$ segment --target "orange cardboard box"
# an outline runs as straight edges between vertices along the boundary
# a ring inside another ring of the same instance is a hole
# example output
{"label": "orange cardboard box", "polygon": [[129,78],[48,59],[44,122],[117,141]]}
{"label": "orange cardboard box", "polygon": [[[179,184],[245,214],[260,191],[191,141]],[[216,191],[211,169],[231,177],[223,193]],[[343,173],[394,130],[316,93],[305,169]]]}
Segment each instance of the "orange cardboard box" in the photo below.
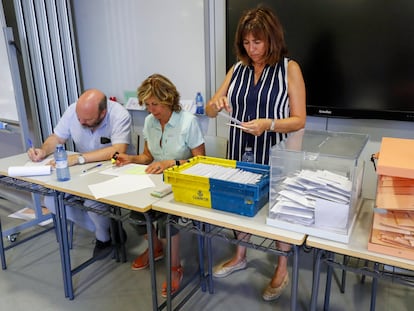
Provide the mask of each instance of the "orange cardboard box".
{"label": "orange cardboard box", "polygon": [[408,178],[414,178],[414,140],[397,138],[383,137],[381,144],[377,166],[377,173],[380,175]]}

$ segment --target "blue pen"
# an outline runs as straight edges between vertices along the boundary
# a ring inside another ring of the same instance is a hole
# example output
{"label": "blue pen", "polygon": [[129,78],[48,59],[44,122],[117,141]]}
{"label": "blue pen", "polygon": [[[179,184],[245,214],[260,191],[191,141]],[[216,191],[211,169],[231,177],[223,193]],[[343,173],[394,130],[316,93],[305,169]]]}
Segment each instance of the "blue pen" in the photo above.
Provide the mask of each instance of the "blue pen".
{"label": "blue pen", "polygon": [[82,173],[85,173],[91,170],[102,166],[102,163],[98,163],[100,164],[97,164],[93,166],[83,170]]}
{"label": "blue pen", "polygon": [[36,150],[33,145],[32,141],[29,137],[27,140],[29,147],[29,149],[32,149],[34,154],[37,155]]}

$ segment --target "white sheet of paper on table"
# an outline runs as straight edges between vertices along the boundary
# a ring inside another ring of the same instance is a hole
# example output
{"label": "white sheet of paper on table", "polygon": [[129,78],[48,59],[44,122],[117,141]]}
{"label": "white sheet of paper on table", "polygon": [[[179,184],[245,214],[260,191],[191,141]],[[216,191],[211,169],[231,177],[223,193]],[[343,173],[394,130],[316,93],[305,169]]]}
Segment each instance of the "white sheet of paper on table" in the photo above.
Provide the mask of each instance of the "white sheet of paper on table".
{"label": "white sheet of paper on table", "polygon": [[49,175],[50,175],[52,171],[51,166],[49,165],[44,165],[40,166],[12,166],[8,168],[8,175],[12,177],[38,176]]}
{"label": "white sheet of paper on table", "polygon": [[147,167],[147,165],[137,164],[126,164],[128,165],[121,166],[117,166],[113,165],[108,168],[104,170],[99,172],[100,173],[106,175],[116,176],[129,175],[142,175],[146,174],[145,170]]}
{"label": "white sheet of paper on table", "polygon": [[155,187],[154,183],[148,175],[130,175],[122,175],[101,183],[93,184],[88,186],[95,198],[99,199],[100,198],[131,192],[141,190],[146,188]]}

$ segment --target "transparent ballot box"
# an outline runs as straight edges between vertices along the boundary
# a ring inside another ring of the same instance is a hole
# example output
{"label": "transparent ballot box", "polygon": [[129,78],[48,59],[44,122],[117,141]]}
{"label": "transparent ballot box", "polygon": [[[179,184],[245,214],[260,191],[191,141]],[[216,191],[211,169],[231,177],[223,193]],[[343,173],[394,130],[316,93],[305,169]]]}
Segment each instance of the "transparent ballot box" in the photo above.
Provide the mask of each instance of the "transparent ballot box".
{"label": "transparent ballot box", "polygon": [[361,199],[361,190],[364,167],[364,162],[361,158],[361,154],[369,139],[368,135],[362,134],[306,130],[303,130],[290,134],[288,138],[272,148],[270,160],[271,173],[270,178],[269,210],[267,220],[267,224],[286,229],[341,242],[348,242],[356,216]]}

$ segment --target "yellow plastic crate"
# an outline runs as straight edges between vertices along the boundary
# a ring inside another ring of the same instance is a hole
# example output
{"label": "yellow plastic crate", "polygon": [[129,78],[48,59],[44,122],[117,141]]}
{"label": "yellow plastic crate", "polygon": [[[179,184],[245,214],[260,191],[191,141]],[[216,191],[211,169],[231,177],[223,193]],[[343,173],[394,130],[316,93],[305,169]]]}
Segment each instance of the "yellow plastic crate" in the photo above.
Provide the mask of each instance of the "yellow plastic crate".
{"label": "yellow plastic crate", "polygon": [[[254,216],[258,211],[262,207],[268,202],[269,190],[269,183],[270,167],[267,165],[243,162],[203,156],[199,156],[191,159],[183,165],[175,166],[164,171],[164,181],[172,185],[173,194],[176,201],[187,203],[234,213],[246,216]],[[255,184],[247,184],[188,174],[183,171],[199,163],[223,166],[224,167],[237,168],[262,175],[261,179]]]}
{"label": "yellow plastic crate", "polygon": [[192,158],[186,163],[179,166],[174,166],[164,171],[164,182],[171,184],[174,197],[176,201],[192,204],[209,208],[212,208],[209,178],[205,177],[186,174],[183,174],[182,171],[196,164],[200,163],[218,165],[235,168],[238,161],[204,156],[198,156]]}

